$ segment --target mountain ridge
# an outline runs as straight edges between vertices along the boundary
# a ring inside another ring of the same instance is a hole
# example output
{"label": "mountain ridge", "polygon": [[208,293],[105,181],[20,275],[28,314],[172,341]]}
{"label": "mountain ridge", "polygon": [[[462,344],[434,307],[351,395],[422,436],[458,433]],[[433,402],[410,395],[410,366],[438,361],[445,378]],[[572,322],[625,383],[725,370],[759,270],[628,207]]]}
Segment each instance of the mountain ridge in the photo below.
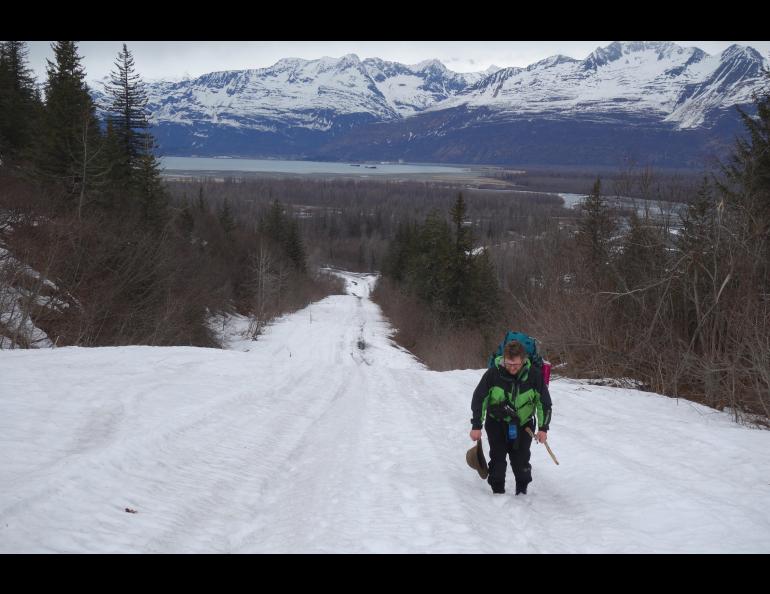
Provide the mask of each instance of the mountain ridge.
{"label": "mountain ridge", "polygon": [[[603,124],[654,127],[661,141],[672,132],[682,134],[682,138],[703,138],[709,147],[716,146],[738,130],[734,106],[751,106],[752,94],[763,87],[762,71],[770,65],[754,48],[734,44],[715,56],[695,47],[682,47],[670,42],[614,42],[580,60],[556,54],[525,67],[505,67],[492,72],[456,73],[434,58],[410,65],[374,58],[361,59],[355,54],[314,59],[284,58],[267,68],[211,72],[192,79],[147,83],[148,106],[162,151],[178,154],[220,154],[229,144],[238,155],[343,158],[333,147],[348,146],[347,155],[389,127],[395,134],[406,126],[410,141],[437,135],[425,122],[435,122],[437,115],[456,127],[444,132],[466,147],[453,151],[462,162],[477,162],[480,155],[461,131],[497,125],[521,127],[523,122],[569,121],[594,122],[610,157],[618,149],[603,141],[616,129],[599,130]],[[703,158],[694,144],[680,159],[691,163]],[[413,155],[421,161],[440,157],[435,150]],[[397,154],[392,140],[386,152]],[[576,139],[565,138],[563,142],[573,145]],[[458,113],[468,114],[461,122]],[[518,142],[518,134],[509,141]]]}

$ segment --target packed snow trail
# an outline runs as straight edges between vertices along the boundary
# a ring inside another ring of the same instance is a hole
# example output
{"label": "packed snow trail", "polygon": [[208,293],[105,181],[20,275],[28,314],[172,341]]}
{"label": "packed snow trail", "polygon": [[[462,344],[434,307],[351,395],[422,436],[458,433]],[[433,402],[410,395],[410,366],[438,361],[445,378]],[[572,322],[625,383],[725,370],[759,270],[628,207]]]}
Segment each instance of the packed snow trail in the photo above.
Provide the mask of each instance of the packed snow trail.
{"label": "packed snow trail", "polygon": [[551,384],[555,419],[548,439],[562,465],[555,466],[542,446],[532,445],[533,481],[527,496],[515,498],[510,468],[506,495],[496,496],[466,463],[471,396],[483,369],[433,373],[389,340],[390,328],[368,296],[373,276],[346,274],[349,295],[332,296],[277,321],[255,342],[231,335],[230,350],[172,347],[66,348],[0,352],[0,553],[25,552],[700,552],[770,552],[770,433],[733,424],[727,414],[658,395],[555,378]]}

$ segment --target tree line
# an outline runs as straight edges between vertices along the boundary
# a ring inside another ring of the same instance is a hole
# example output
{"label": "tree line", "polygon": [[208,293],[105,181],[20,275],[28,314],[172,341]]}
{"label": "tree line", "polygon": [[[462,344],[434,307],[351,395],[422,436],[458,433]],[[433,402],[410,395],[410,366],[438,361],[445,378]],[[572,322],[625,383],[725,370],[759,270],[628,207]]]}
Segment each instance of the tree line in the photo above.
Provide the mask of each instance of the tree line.
{"label": "tree line", "polygon": [[[519,329],[538,337],[560,373],[602,381],[613,380],[732,411],[736,418],[770,419],[770,127],[770,93],[755,96],[753,113],[740,112],[746,129],[728,161],[703,174],[698,185],[689,176],[659,175],[647,167],[638,172],[622,171],[613,178],[610,194],[602,177],[595,178],[577,212],[570,213],[540,198],[527,205],[513,201],[493,204],[488,197],[458,195],[452,207],[444,200],[441,208],[398,210],[403,217],[391,217],[378,267],[384,277],[372,295],[397,328],[396,339],[436,370],[482,366],[506,328]],[[640,196],[661,206],[659,214],[649,207],[619,209],[609,197]]]}
{"label": "tree line", "polygon": [[[39,307],[40,295],[30,295],[27,314],[59,344],[184,344],[217,346],[209,321],[218,312],[260,313],[265,321],[278,313],[300,307],[315,298],[339,290],[339,285],[308,271],[298,229],[279,204],[261,214],[264,222],[257,226],[241,225],[225,208],[216,209],[207,204],[174,204],[163,182],[147,112],[147,97],[131,52],[124,43],[105,88],[106,104],[97,106],[86,83],[86,74],[75,41],[54,41],[41,91],[28,66],[25,41],[0,42],[0,228],[7,261],[24,262],[54,282],[67,306],[55,310]],[[0,266],[6,284],[29,284],[17,267]],[[19,328],[0,328],[6,335],[17,333],[15,344],[23,343]]]}
{"label": "tree line", "polygon": [[[570,172],[505,173],[532,194],[462,189],[452,184],[413,181],[261,177],[161,180],[143,108],[144,100],[128,48],[119,53],[103,121],[97,120],[74,42],[56,42],[42,94],[38,91],[26,66],[23,42],[4,42],[0,48],[0,225],[4,241],[16,256],[58,283],[64,311],[54,314],[30,307],[41,327],[70,344],[215,344],[206,321],[212,313],[236,310],[252,314],[254,336],[271,317],[331,291],[311,272],[325,265],[383,274],[373,296],[397,329],[396,339],[435,369],[479,368],[508,327],[537,336],[559,373],[602,380],[613,377],[662,393],[695,399],[710,406],[769,417],[770,367],[770,98],[767,93],[755,97],[756,114],[742,113],[746,136],[738,140],[731,159],[693,185],[691,176],[624,170],[606,179]],[[616,209],[612,196],[637,196],[663,204],[682,203],[680,210]],[[535,193],[544,187],[588,194],[578,210],[564,208],[559,198]],[[42,294],[46,286],[27,280]]]}
{"label": "tree line", "polygon": [[[770,419],[770,152],[770,92],[754,96],[755,113],[741,112],[746,135],[737,139],[731,157],[711,172],[704,172],[700,184],[685,195],[686,203],[677,216],[654,216],[645,210],[620,213],[609,205],[601,179],[596,179],[575,225],[554,225],[541,237],[528,237],[514,246],[498,246],[493,255],[502,289],[517,302],[509,323],[543,339],[552,357],[562,363],[561,372],[581,377],[622,378],[656,392],[689,398],[719,409],[730,409],[737,418],[755,415]],[[650,177],[650,196],[666,200],[655,191],[655,176]]]}

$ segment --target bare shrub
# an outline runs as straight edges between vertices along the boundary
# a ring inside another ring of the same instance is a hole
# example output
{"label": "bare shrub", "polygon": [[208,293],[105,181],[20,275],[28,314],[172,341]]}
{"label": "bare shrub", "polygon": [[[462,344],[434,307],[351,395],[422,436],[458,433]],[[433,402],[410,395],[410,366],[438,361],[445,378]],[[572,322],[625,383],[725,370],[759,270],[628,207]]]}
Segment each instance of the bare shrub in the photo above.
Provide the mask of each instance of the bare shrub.
{"label": "bare shrub", "polygon": [[417,299],[402,292],[393,282],[386,278],[380,278],[371,296],[372,300],[380,306],[384,314],[396,330],[393,336],[394,341],[412,353],[431,369],[439,371],[454,369],[479,369],[486,366],[487,358],[499,339],[494,334],[494,330],[488,326],[467,328],[460,328],[442,321]]}

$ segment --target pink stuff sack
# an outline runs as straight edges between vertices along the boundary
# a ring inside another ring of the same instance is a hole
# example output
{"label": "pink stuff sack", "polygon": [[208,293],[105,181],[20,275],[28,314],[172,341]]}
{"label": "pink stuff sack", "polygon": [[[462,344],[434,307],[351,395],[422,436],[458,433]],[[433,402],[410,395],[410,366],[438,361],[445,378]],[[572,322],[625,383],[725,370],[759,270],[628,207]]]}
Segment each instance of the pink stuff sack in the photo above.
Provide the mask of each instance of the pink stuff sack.
{"label": "pink stuff sack", "polygon": [[549,361],[543,360],[542,368],[543,370],[543,378],[545,385],[549,385],[551,370],[552,365]]}

